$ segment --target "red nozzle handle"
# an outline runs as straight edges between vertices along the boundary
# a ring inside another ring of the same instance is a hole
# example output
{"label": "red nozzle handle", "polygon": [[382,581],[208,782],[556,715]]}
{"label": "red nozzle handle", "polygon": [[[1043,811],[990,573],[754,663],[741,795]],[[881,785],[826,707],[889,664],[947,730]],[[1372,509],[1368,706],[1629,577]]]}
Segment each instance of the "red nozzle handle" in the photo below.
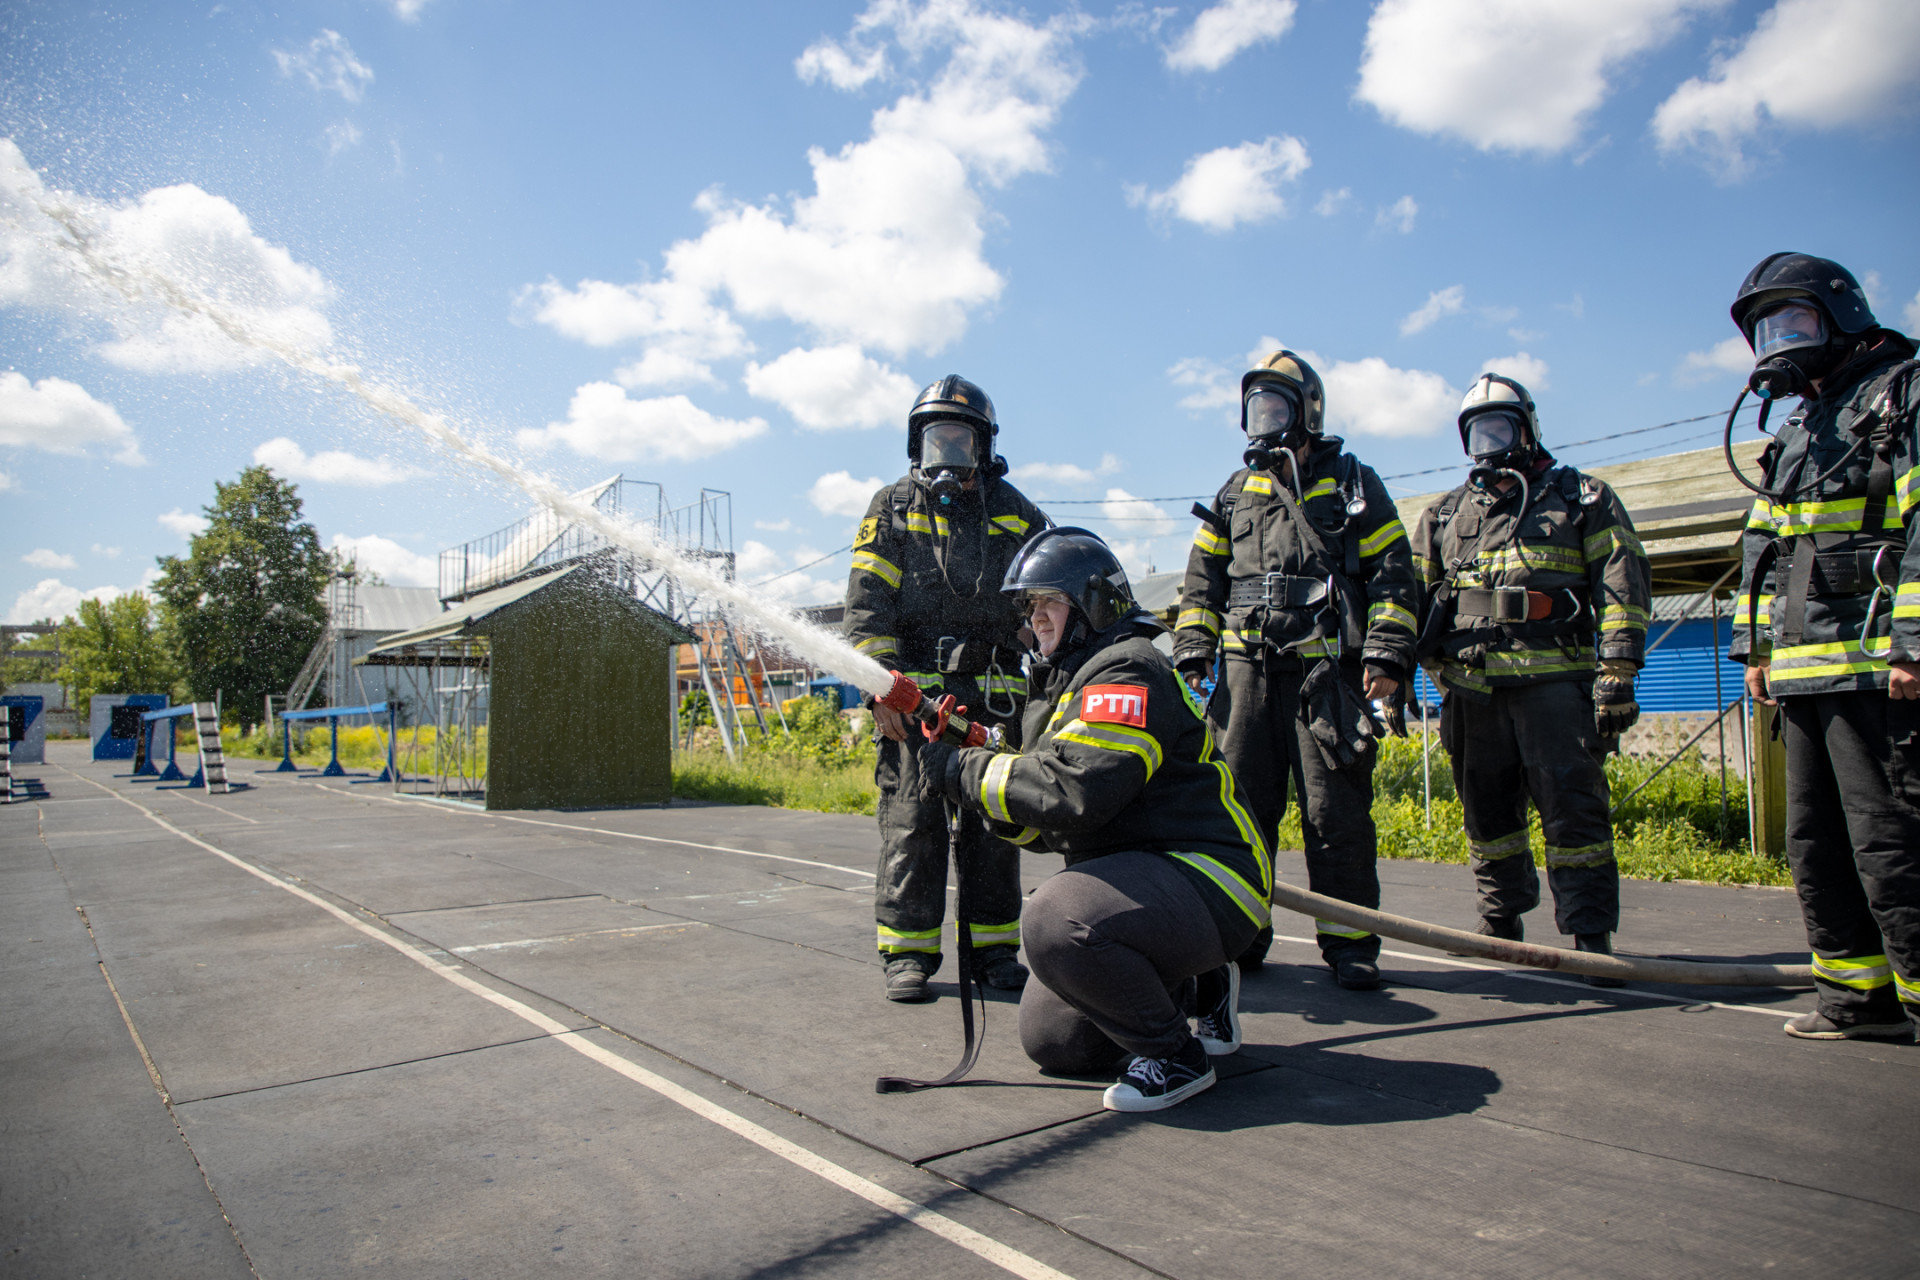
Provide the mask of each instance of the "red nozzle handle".
{"label": "red nozzle handle", "polygon": [[903,673],[892,672],[893,682],[886,694],[877,698],[876,702],[904,715],[918,715],[923,701],[923,695],[917,685]]}

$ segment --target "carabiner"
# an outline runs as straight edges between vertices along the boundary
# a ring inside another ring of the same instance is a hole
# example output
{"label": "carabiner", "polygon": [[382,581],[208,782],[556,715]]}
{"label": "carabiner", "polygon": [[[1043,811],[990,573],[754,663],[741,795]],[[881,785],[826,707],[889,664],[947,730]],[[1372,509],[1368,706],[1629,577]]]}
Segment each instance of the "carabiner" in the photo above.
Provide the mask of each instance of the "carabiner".
{"label": "carabiner", "polygon": [[[1893,647],[1891,606],[1896,584],[1889,584],[1882,578],[1882,561],[1890,547],[1883,545],[1876,550],[1872,570],[1875,586],[1869,596],[1867,613],[1862,625],[1860,641],[1860,651],[1863,657],[1876,661],[1890,657]],[[1875,652],[1868,647],[1876,612],[1882,599],[1889,605],[1889,627],[1885,651]]]}

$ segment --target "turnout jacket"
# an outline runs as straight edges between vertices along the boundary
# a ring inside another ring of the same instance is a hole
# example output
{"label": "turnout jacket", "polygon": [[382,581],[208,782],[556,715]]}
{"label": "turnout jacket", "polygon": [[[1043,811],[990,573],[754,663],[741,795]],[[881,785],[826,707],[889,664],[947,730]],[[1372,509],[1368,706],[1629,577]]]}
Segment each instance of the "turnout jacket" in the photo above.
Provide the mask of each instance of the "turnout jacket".
{"label": "turnout jacket", "polygon": [[[1441,683],[1484,699],[1494,687],[1592,678],[1597,658],[1625,660],[1642,666],[1651,601],[1649,563],[1622,503],[1606,483],[1547,459],[1545,468],[1528,477],[1524,492],[1518,484],[1504,493],[1463,484],[1424,511],[1413,534],[1413,558],[1423,585],[1422,658],[1441,661]],[[1488,588],[1526,588],[1532,621],[1496,622]]]}
{"label": "turnout jacket", "polygon": [[[1898,333],[1884,331],[1881,341],[1831,374],[1820,394],[1804,399],[1759,456],[1763,484],[1789,501],[1756,500],[1742,537],[1743,565],[1729,656],[1741,661],[1770,657],[1769,688],[1776,695],[1884,689],[1888,682],[1887,661],[1920,661],[1920,547],[1910,515],[1920,500],[1920,451],[1915,448],[1914,411],[1920,392],[1900,366],[1914,355],[1914,343]],[[1863,435],[1868,438],[1838,472],[1810,489],[1806,484],[1837,465]],[[1880,496],[1873,495],[1876,464],[1881,470]]]}
{"label": "turnout jacket", "polygon": [[[1220,489],[1195,535],[1181,592],[1174,647],[1176,664],[1212,656],[1217,643],[1228,655],[1257,656],[1267,648],[1304,657],[1356,655],[1402,678],[1412,671],[1418,589],[1405,529],[1385,488],[1374,471],[1343,451],[1342,439],[1327,436],[1300,457],[1302,471],[1297,509],[1314,528],[1303,532],[1281,489],[1285,482],[1278,471],[1237,470]],[[1266,603],[1247,601],[1264,578],[1268,584]],[[1314,585],[1332,583],[1331,599],[1314,599],[1325,593]],[[1365,504],[1356,516],[1348,513],[1354,502]]]}
{"label": "turnout jacket", "polygon": [[1043,513],[1011,484],[993,479],[942,508],[909,476],[877,491],[858,530],[846,596],[846,635],[858,650],[906,674],[925,690],[944,686],[943,676],[976,676],[984,695],[1024,697],[1026,682],[1019,670],[1021,616],[1013,599],[1000,591],[1005,574],[1018,549],[1050,523]]}
{"label": "turnout jacket", "polygon": [[1218,756],[1204,706],[1152,644],[1160,624],[1136,614],[1057,667],[1041,661],[1029,666],[1036,693],[1026,709],[1019,755],[972,748],[959,753],[961,801],[992,819],[996,832],[1014,843],[1064,854],[1068,866],[1116,851],[1142,850],[1166,855],[1199,885],[1218,919],[1227,924],[1243,915],[1262,928],[1268,923],[1273,872],[1270,854],[1227,766]]}

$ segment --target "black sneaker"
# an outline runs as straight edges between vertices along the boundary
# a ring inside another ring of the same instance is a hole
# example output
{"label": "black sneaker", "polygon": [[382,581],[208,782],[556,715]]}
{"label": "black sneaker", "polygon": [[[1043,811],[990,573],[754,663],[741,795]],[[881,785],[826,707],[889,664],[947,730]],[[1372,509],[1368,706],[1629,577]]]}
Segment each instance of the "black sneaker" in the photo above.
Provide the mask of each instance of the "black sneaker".
{"label": "black sneaker", "polygon": [[937,958],[930,963],[916,955],[897,957],[888,961],[885,967],[885,995],[890,1002],[923,1003],[935,999],[935,994],[929,987],[929,979],[939,963]]}
{"label": "black sneaker", "polygon": [[[1609,933],[1602,933],[1578,934],[1575,939],[1577,951],[1609,956],[1613,954]],[[1586,975],[1585,980],[1588,985],[1601,988],[1618,988],[1624,986],[1624,981],[1620,978],[1597,975]]]}
{"label": "black sneaker", "polygon": [[1190,1039],[1173,1057],[1163,1059],[1135,1057],[1120,1078],[1104,1092],[1103,1105],[1106,1109],[1121,1112],[1151,1112],[1169,1108],[1212,1086],[1217,1077],[1205,1050],[1197,1039]]}
{"label": "black sneaker", "polygon": [[1237,1006],[1242,976],[1237,965],[1230,963],[1214,971],[1200,976],[1196,1006],[1200,1011],[1193,1024],[1193,1033],[1208,1056],[1223,1056],[1237,1052],[1242,1047],[1243,1037]]}
{"label": "black sneaker", "polygon": [[1915,1036],[1911,1021],[1903,1017],[1898,1023],[1861,1023],[1840,1025],[1817,1010],[1791,1019],[1783,1024],[1783,1030],[1791,1037],[1816,1040],[1868,1039],[1907,1040]]}
{"label": "black sneaker", "polygon": [[975,957],[976,971],[986,986],[1000,990],[1016,991],[1025,988],[1030,971],[1017,960],[1017,948],[1008,945],[982,949]]}
{"label": "black sneaker", "polygon": [[1378,989],[1381,984],[1380,970],[1373,961],[1356,956],[1340,958],[1332,964],[1337,984],[1346,990],[1369,991]]}

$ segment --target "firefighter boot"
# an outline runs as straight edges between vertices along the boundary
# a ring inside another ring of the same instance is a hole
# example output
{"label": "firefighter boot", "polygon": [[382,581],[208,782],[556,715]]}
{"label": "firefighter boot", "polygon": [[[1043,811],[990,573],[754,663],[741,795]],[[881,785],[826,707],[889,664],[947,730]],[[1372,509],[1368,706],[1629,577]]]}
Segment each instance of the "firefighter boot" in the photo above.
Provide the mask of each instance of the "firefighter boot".
{"label": "firefighter boot", "polygon": [[889,956],[885,965],[885,994],[889,1001],[905,1003],[921,1003],[933,1000],[935,996],[929,985],[929,979],[940,965],[939,955],[928,956],[922,953],[907,953]]}
{"label": "firefighter boot", "polygon": [[[1576,949],[1581,952],[1605,955],[1613,955],[1610,934],[1602,932],[1575,935]],[[1587,975],[1585,981],[1591,986],[1605,988],[1619,988],[1625,984],[1621,979],[1597,975]]]}
{"label": "firefighter boot", "polygon": [[1003,945],[983,948],[975,952],[976,971],[985,985],[993,989],[1015,991],[1024,989],[1029,976],[1029,970],[1017,960],[1017,947]]}

